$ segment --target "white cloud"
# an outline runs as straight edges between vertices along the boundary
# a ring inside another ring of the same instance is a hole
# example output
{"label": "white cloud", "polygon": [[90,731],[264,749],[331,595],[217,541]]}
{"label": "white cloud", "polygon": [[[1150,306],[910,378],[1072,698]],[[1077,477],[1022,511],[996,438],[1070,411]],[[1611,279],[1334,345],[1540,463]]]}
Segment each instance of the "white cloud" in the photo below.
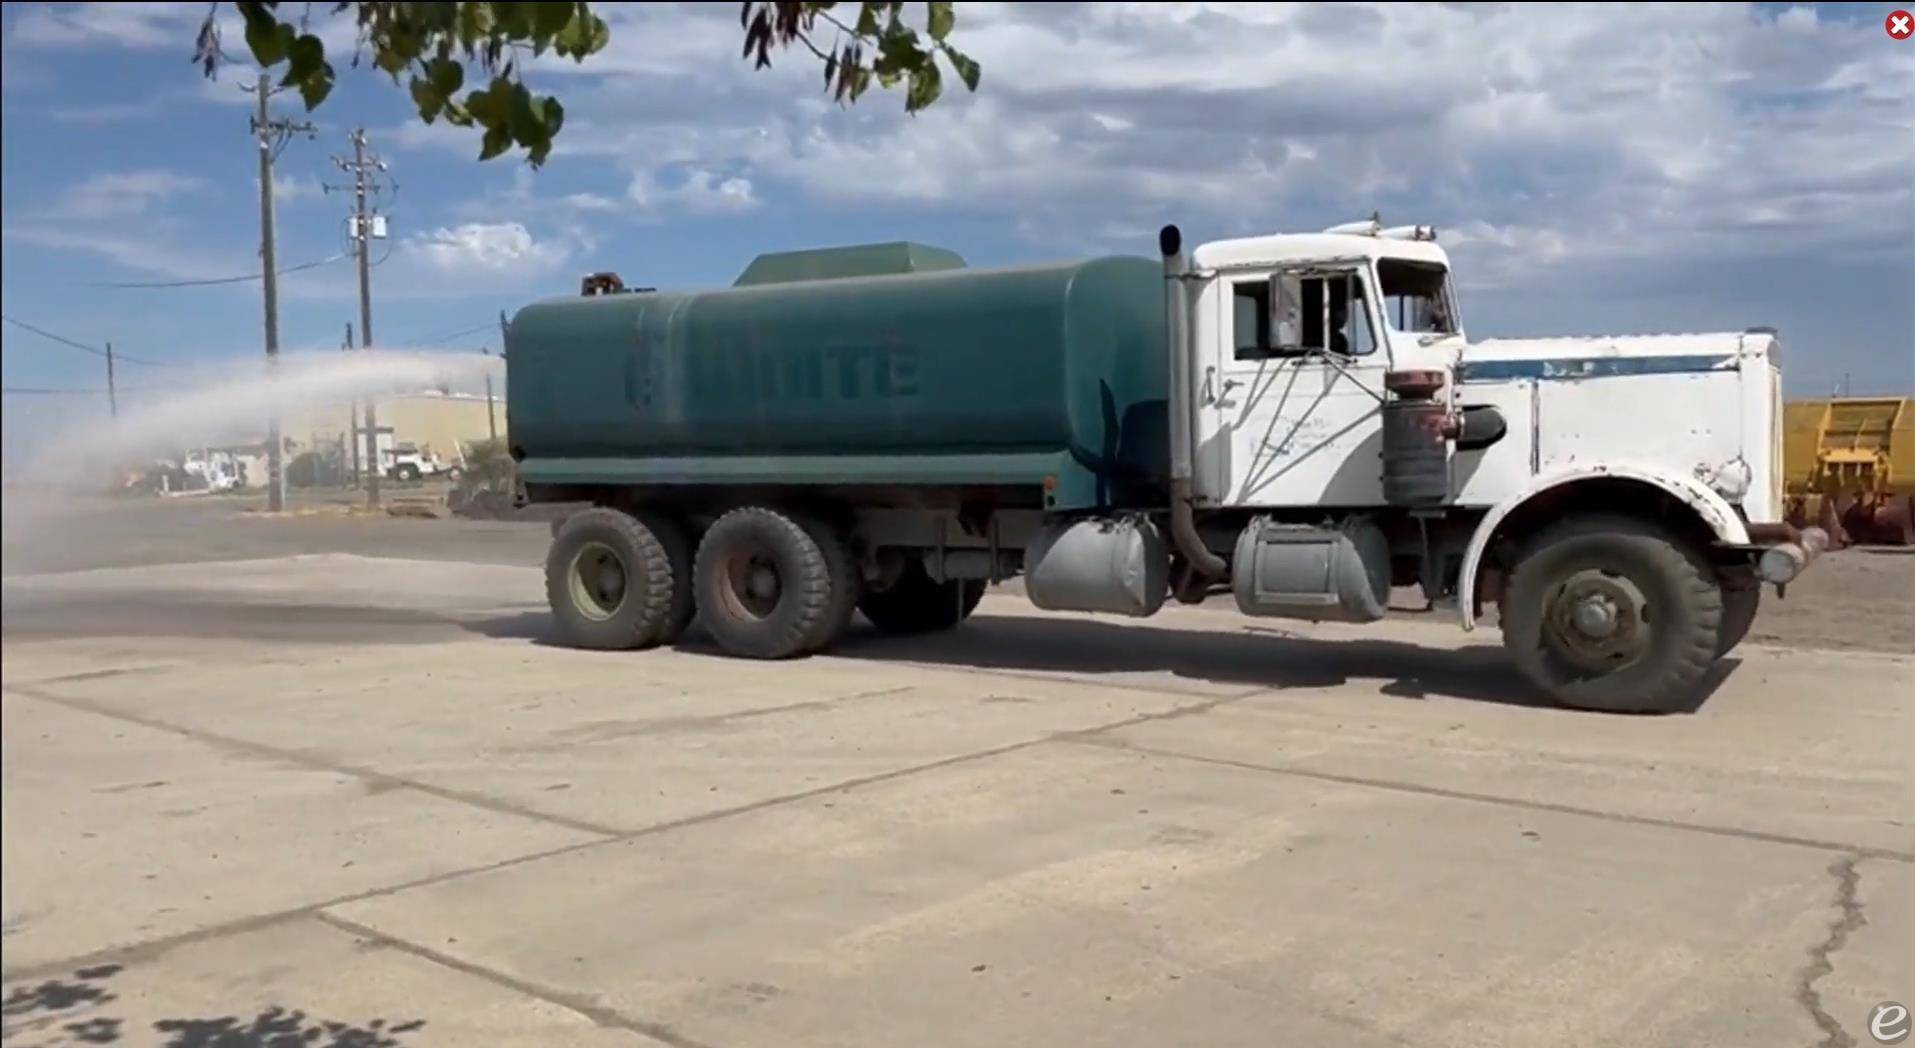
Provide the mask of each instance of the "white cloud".
{"label": "white cloud", "polygon": [[157,95],[135,102],[61,106],[53,106],[43,110],[50,119],[65,123],[92,124],[115,123],[158,116],[165,109],[165,99]]}
{"label": "white cloud", "polygon": [[[876,91],[848,110],[829,104],[808,55],[780,54],[768,72],[735,61],[737,24],[721,10],[648,4],[616,14],[611,48],[582,66],[545,61],[537,69],[574,78],[555,86],[569,107],[554,162],[610,157],[636,173],[629,196],[654,214],[699,214],[787,193],[843,209],[936,205],[1030,230],[1043,243],[1177,221],[1204,235],[1308,228],[1381,209],[1387,217],[1475,231],[1471,251],[1519,260],[1496,275],[1533,278],[1576,264],[1834,247],[1906,253],[1915,206],[1915,51],[1889,47],[1877,19],[1739,6],[1445,5],[1144,4],[961,6],[954,41],[984,64],[981,91],[970,96],[948,76],[945,99],[915,118],[903,116],[897,92]],[[724,172],[674,181],[662,172]]]}
{"label": "white cloud", "polygon": [[257,259],[204,251],[181,245],[149,231],[133,232],[38,225],[7,225],[3,235],[8,239],[45,247],[83,252],[101,257],[113,263],[170,280],[195,280],[218,279],[257,270]]}
{"label": "white cloud", "polygon": [[571,193],[558,198],[558,202],[565,207],[582,212],[598,212],[618,210],[619,204],[611,198],[596,193]]}
{"label": "white cloud", "polygon": [[159,169],[94,174],[68,189],[46,213],[50,217],[67,219],[94,220],[135,216],[147,213],[152,205],[178,195],[204,187],[206,183],[197,177]]}
{"label": "white cloud", "polygon": [[427,269],[443,277],[485,276],[490,277],[532,277],[546,274],[564,264],[572,253],[565,244],[538,241],[524,225],[518,222],[488,223],[471,222],[408,237],[401,245],[401,251]]}
{"label": "white cloud", "polygon": [[[325,195],[324,184],[318,176],[275,173],[273,180],[275,203],[283,204],[320,199]],[[253,192],[258,193],[259,180],[256,176],[252,181]]]}
{"label": "white cloud", "polygon": [[652,172],[642,171],[634,175],[627,187],[627,198],[640,209],[664,217],[742,213],[756,208],[760,203],[750,179],[736,175],[724,175],[701,169],[689,171],[674,183],[667,184]]}
{"label": "white cloud", "polygon": [[147,2],[143,3],[87,3],[34,5],[19,17],[9,35],[9,42],[44,47],[62,47],[104,44],[132,48],[183,46],[190,49],[197,23],[207,11],[203,4]]}

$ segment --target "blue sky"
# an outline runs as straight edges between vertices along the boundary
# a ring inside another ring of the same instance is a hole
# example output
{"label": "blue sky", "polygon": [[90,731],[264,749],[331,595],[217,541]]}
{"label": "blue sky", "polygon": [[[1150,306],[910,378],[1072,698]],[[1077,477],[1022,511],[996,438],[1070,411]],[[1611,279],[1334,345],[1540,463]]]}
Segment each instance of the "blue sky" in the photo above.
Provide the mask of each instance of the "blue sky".
{"label": "blue sky", "polygon": [[[1482,6],[960,5],[956,40],[984,64],[982,88],[907,119],[897,94],[875,93],[848,110],[827,100],[808,57],[755,73],[740,58],[734,5],[606,7],[614,43],[585,67],[543,62],[528,77],[569,107],[558,150],[539,172],[510,157],[480,164],[472,134],[417,124],[403,90],[370,69],[343,69],[339,87],[280,160],[280,264],[289,266],[340,254],[346,197],[321,193],[350,126],[364,125],[399,185],[373,295],[378,342],[469,351],[496,344],[495,317],[540,296],[573,293],[582,272],[615,269],[629,282],[677,288],[726,283],[760,250],[907,238],[955,248],[977,265],[1152,249],[1155,227],[1174,220],[1198,238],[1320,228],[1380,209],[1386,221],[1435,223],[1455,256],[1473,336],[1781,328],[1791,393],[1825,393],[1846,374],[1857,391],[1915,384],[1915,44],[1888,39],[1881,21],[1891,6]],[[255,272],[258,214],[243,67],[210,84],[188,60],[203,4],[6,5],[0,22],[4,221],[0,289],[7,315],[165,364],[256,358],[261,346],[258,285],[131,291],[87,283],[203,279]],[[356,312],[351,264],[343,260],[284,278],[281,341],[289,351],[334,349]],[[0,349],[7,387],[101,387],[100,361],[8,325]],[[119,379],[129,390],[161,378],[163,370],[129,365]],[[333,50],[352,48],[349,24],[318,21]],[[290,94],[278,111],[304,115]]]}

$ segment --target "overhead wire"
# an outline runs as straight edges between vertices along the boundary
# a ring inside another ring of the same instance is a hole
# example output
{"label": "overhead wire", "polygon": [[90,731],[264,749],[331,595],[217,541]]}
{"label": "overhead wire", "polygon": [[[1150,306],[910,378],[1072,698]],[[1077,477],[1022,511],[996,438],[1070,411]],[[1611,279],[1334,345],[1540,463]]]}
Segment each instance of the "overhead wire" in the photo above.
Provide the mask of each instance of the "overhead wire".
{"label": "overhead wire", "polygon": [[[263,272],[228,277],[154,282],[87,282],[81,286],[122,289],[181,288],[233,284],[259,280],[263,278]],[[276,276],[309,270],[341,260],[349,256],[342,254],[336,254],[323,259],[275,270]]]}
{"label": "overhead wire", "polygon": [[498,322],[494,321],[459,330],[412,339],[397,344],[401,346],[420,346],[436,342],[440,342],[472,334],[495,330]]}
{"label": "overhead wire", "polygon": [[[10,315],[0,314],[1,320],[58,343],[104,358],[110,355],[104,348],[89,345],[44,329],[20,320]],[[165,362],[153,361],[115,351],[110,356],[117,362],[124,362],[148,366],[170,366]]]}

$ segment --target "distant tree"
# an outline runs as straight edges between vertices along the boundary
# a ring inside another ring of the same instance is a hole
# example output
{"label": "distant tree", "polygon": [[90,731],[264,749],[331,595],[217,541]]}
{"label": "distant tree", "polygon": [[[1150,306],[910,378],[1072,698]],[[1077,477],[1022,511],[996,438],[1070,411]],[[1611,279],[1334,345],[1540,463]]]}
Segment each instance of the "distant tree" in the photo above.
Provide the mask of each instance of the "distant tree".
{"label": "distant tree", "polygon": [[[251,58],[264,70],[284,69],[279,84],[299,91],[309,111],[320,107],[334,87],[336,71],[320,37],[310,31],[315,7],[321,17],[341,17],[350,11],[359,32],[350,64],[356,68],[364,57],[398,83],[405,78],[420,117],[429,125],[439,119],[481,132],[480,160],[490,159],[519,146],[534,166],[543,164],[562,125],[565,112],[556,97],[534,94],[519,78],[523,60],[549,51],[581,63],[607,46],[611,31],[586,2],[341,2],[325,5],[242,1],[231,4],[242,17]],[[773,51],[799,46],[822,63],[825,88],[841,103],[856,102],[874,82],[885,89],[903,84],[906,111],[914,113],[934,103],[942,92],[941,55],[969,91],[977,88],[980,66],[947,41],[956,21],[952,2],[925,3],[923,34],[907,22],[904,2],[744,2],[740,12],[744,55],[759,69],[771,65]],[[210,78],[226,59],[218,23],[219,3],[213,4],[200,28],[193,58]]]}

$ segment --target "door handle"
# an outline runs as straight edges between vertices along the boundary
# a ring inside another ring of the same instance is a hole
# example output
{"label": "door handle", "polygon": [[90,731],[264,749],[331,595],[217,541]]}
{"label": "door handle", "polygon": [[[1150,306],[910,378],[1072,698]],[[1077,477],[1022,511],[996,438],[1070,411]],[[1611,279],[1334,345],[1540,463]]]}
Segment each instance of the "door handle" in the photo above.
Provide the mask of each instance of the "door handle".
{"label": "door handle", "polygon": [[1222,383],[1221,394],[1215,389],[1217,368],[1212,366],[1206,368],[1205,377],[1201,395],[1203,404],[1214,404],[1222,402],[1221,397],[1226,395],[1233,389],[1243,385],[1241,381],[1230,378],[1225,378]]}

